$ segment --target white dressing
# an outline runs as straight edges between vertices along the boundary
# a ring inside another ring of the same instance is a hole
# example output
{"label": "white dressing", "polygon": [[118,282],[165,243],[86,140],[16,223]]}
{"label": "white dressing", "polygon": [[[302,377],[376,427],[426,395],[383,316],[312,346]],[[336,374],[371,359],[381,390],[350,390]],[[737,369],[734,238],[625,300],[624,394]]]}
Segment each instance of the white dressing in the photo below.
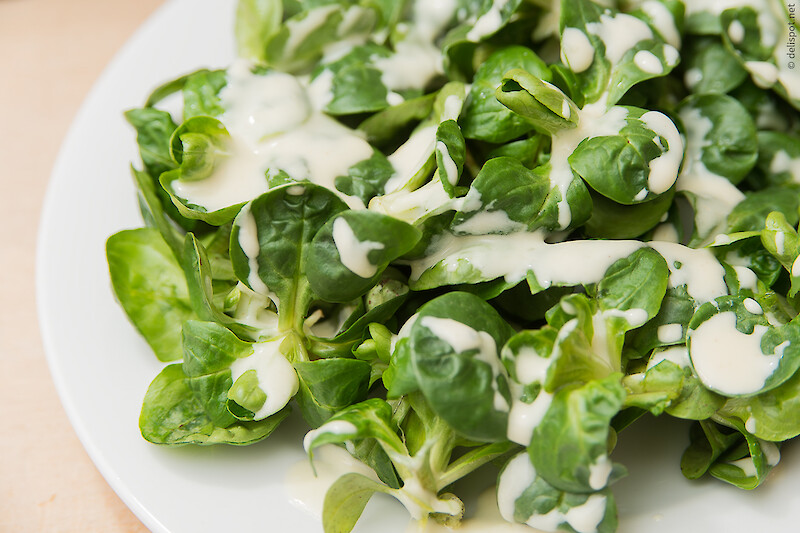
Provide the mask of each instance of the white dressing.
{"label": "white dressing", "polygon": [[781,455],[780,456],[780,451],[775,443],[759,439],[761,450],[765,457],[769,466],[775,466],[779,463]]}
{"label": "white dressing", "polygon": [[647,73],[657,75],[663,73],[663,67],[659,58],[649,51],[641,50],[634,55],[634,64],[642,71]]}
{"label": "white dressing", "polygon": [[247,281],[250,287],[254,292],[265,295],[269,294],[270,290],[259,276],[259,268],[258,257],[260,253],[260,243],[258,238],[256,221],[250,210],[251,204],[246,204],[237,216],[236,223],[239,229],[238,238],[238,243],[242,250],[248,258],[249,272]]}
{"label": "white dressing", "polygon": [[643,21],[629,14],[618,13],[613,16],[604,13],[600,17],[600,22],[592,22],[586,24],[587,31],[599,37],[605,46],[605,56],[613,66],[618,64],[627,51],[633,48],[641,41],[653,38],[652,29]]}
{"label": "white dressing", "polygon": [[688,333],[691,361],[698,376],[705,385],[724,394],[738,395],[755,393],[760,390],[779,365],[783,350],[789,344],[779,345],[772,354],[763,354],[761,347],[762,339],[769,327],[755,324],[752,334],[742,333],[736,329],[736,314],[730,311],[716,314]]}
{"label": "white dressing", "polygon": [[[579,111],[579,120],[576,128],[560,130],[552,135],[551,141],[550,176],[551,186],[559,191],[561,199],[558,204],[558,221],[561,228],[566,228],[570,223],[572,219],[571,211],[566,199],[567,191],[574,177],[573,171],[568,161],[569,157],[583,140],[597,137],[617,135],[626,124],[628,110],[620,106],[616,106],[606,109],[606,103],[602,101],[587,105]],[[554,86],[543,82],[556,90]]]}
{"label": "white dressing", "polygon": [[800,157],[791,158],[785,150],[780,150],[775,153],[769,167],[770,171],[775,174],[789,173],[793,182],[800,182]]}
{"label": "white dressing", "polygon": [[684,82],[689,89],[694,89],[703,79],[703,73],[700,69],[695,67],[687,70],[684,75]]}
{"label": "white dressing", "polygon": [[258,379],[258,385],[266,395],[266,401],[254,414],[254,420],[261,420],[281,410],[296,393],[299,387],[299,381],[295,371],[280,349],[280,345],[284,341],[284,337],[279,337],[274,339],[253,344],[253,354],[247,357],[238,359],[232,363],[230,368],[234,385],[239,377],[249,370],[254,370]]}
{"label": "white dressing", "polygon": [[657,337],[659,342],[667,344],[675,343],[681,341],[683,338],[683,328],[681,324],[664,324],[666,325],[659,326],[657,330]]}
{"label": "white dressing", "polygon": [[377,271],[377,266],[370,261],[369,257],[369,253],[374,250],[382,250],[385,245],[381,242],[364,240],[360,241],[344,217],[337,217],[333,223],[332,236],[342,264],[352,272],[363,278],[371,278]]}
{"label": "white dressing", "polygon": [[395,44],[395,53],[387,57],[376,58],[373,62],[374,66],[382,73],[381,80],[384,85],[392,91],[423,88],[436,76],[443,72],[441,53],[439,49],[430,43],[416,38],[413,35]]}
{"label": "white dressing", "polygon": [[775,240],[776,250],[779,256],[785,254],[785,233],[781,231],[777,231],[775,235]]}
{"label": "white dressing", "polygon": [[[308,92],[298,79],[287,74],[272,71],[262,75],[252,74],[249,63],[239,60],[228,71],[228,84],[220,93],[221,102],[226,111],[220,118],[232,136],[229,156],[219,164],[212,175],[202,180],[173,182],[174,193],[189,202],[213,211],[250,200],[268,190],[267,173],[282,170],[295,180],[308,180],[335,191],[334,180],[337,176],[346,175],[349,167],[372,156],[373,150],[360,134],[342,125],[333,119],[313,109]],[[344,200],[353,208],[364,208],[359,199],[344,196]],[[310,91],[315,99],[324,101],[323,87],[317,86]]]}
{"label": "white dressing", "polygon": [[355,425],[348,421],[342,420],[333,420],[325,423],[317,429],[307,432],[303,440],[303,444],[304,450],[308,453],[313,442],[318,436],[323,434],[344,435],[357,434],[357,429]]}
{"label": "white dressing", "polygon": [[742,470],[745,476],[750,477],[755,477],[757,474],[757,470],[754,463],[753,458],[748,456],[748,457],[727,463]]}
{"label": "white dressing", "polygon": [[509,413],[507,432],[507,438],[511,441],[527,447],[532,439],[533,432],[543,419],[553,400],[553,395],[541,389],[534,400],[530,403],[525,403],[518,398],[522,395],[521,387],[511,382],[512,403]]}
{"label": "white dressing", "polygon": [[455,185],[458,181],[459,176],[458,173],[457,166],[450,154],[447,145],[441,141],[436,141],[435,148],[436,152],[440,157],[446,173],[447,180],[451,185]]}
{"label": "white dressing", "polygon": [[607,454],[602,454],[590,465],[589,470],[590,470],[589,483],[590,487],[595,490],[600,490],[606,486],[612,470],[613,465]]}
{"label": "white dressing", "polygon": [[733,20],[728,27],[728,35],[731,40],[734,44],[738,44],[742,42],[745,36],[745,29],[741,22],[737,20]]}
{"label": "white dressing", "polygon": [[763,308],[759,305],[757,301],[751,298],[746,298],[743,302],[745,309],[750,313],[755,315],[759,315],[763,314]]}
{"label": "white dressing", "polygon": [[748,61],[744,63],[745,68],[751,73],[753,81],[758,87],[766,89],[774,85],[778,79],[779,71],[777,66],[772,63],[764,61]]}
{"label": "white dressing", "polygon": [[561,40],[561,59],[564,64],[568,65],[573,72],[578,73],[582,72],[589,68],[594,60],[595,50],[587,35],[581,30],[577,28],[566,27],[562,33]]}
{"label": "white dressing", "polygon": [[490,233],[509,233],[522,231],[525,229],[525,225],[509,218],[508,214],[502,210],[495,210],[491,211],[487,210],[475,214],[457,225],[453,226],[454,230],[460,233],[464,233],[474,235],[484,235]]}
{"label": "white dressing", "polygon": [[757,292],[757,287],[758,279],[755,273],[748,267],[735,264],[734,269],[737,275],[740,289],[748,289],[754,292]]}
{"label": "white dressing", "polygon": [[430,157],[434,150],[436,142],[436,125],[431,125],[416,130],[403,145],[398,148],[395,152],[388,156],[389,161],[395,169],[393,176],[386,182],[384,187],[385,193],[390,193],[400,189],[407,184],[422,167]]}
{"label": "white dressing", "polygon": [[514,516],[515,502],[523,493],[536,479],[536,472],[528,456],[527,451],[522,451],[513,457],[507,464],[500,476],[498,481],[497,492],[498,507],[501,515],[507,522],[515,522]]}
{"label": "white dressing", "polygon": [[[538,382],[543,384],[549,365],[557,358],[557,353],[549,358],[540,357],[533,348],[528,346],[522,346],[515,355],[514,361],[516,381],[510,381],[512,403],[508,418],[507,437],[512,441],[525,446],[530,444],[533,431],[540,423],[552,402],[553,396],[541,388],[534,400],[530,403],[522,402],[523,386]],[[578,324],[575,319],[562,326],[562,330],[568,330],[568,324],[573,321],[572,330]]]}
{"label": "white dressing", "polygon": [[685,345],[681,345],[677,346],[674,346],[660,350],[654,351],[647,365],[646,370],[650,370],[651,369],[663,361],[668,361],[682,368],[687,368],[691,367],[691,363],[688,350]]}
{"label": "white dressing", "polygon": [[556,531],[559,525],[566,523],[568,524],[579,533],[596,533],[599,525],[602,521],[606,510],[606,496],[599,494],[591,494],[584,504],[570,508],[566,513],[562,513],[556,508],[544,515],[534,515],[526,522],[529,526],[542,529],[546,531]]}
{"label": "white dressing", "polygon": [[477,19],[466,36],[468,40],[477,42],[483,38],[496,32],[502,25],[502,18],[501,11],[510,0],[493,0],[492,4],[489,10]]}
{"label": "white dressing", "polygon": [[668,44],[677,49],[681,47],[681,36],[676,26],[674,17],[665,4],[656,0],[647,0],[640,5],[643,12],[648,15],[655,29]]}
{"label": "white dressing", "polygon": [[791,276],[794,277],[800,277],[800,255],[793,261],[791,269]]}
{"label": "white dressing", "polygon": [[694,249],[676,243],[660,242],[650,242],[649,245],[664,257],[670,270],[668,286],[674,288],[685,286],[688,294],[698,303],[711,301],[718,297],[728,294],[727,286],[724,280],[725,270],[709,249]]}
{"label": "white dressing", "polygon": [[[667,150],[649,162],[648,188],[655,194],[661,194],[669,189],[676,181],[684,153],[684,145],[676,126],[667,116],[662,113],[654,111],[648,111],[641,116],[641,120],[647,128],[666,140],[668,145]],[[655,142],[660,145],[660,139],[656,137]]]}
{"label": "white dressing", "polygon": [[308,459],[304,459],[291,466],[286,474],[285,481],[290,503],[305,512],[321,520],[324,498],[331,485],[341,476],[350,473],[357,473],[363,475],[377,482],[381,482],[372,468],[351,456],[347,451],[333,444],[327,444],[315,449],[313,467]]}

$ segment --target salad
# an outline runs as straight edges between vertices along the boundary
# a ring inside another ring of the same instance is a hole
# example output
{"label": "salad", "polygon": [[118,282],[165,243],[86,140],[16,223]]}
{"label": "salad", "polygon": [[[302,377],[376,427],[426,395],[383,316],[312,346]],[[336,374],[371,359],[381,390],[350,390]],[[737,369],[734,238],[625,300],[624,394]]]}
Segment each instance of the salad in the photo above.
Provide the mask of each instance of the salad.
{"label": "salad", "polygon": [[756,488],[779,462],[781,444],[800,434],[800,237],[800,71],[794,67],[794,6],[776,0],[648,1],[533,0],[239,0],[235,30],[239,56],[227,69],[190,72],[155,89],[144,105],[125,114],[137,133],[141,159],[132,169],[145,227],[118,232],[106,244],[114,294],[163,366],[144,396],[139,424],[144,439],[159,445],[247,445],[268,437],[295,408],[310,426],[302,444],[311,458],[321,445],[340,445],[375,474],[346,473],[331,486],[324,501],[323,526],[326,533],[351,531],[374,492],[396,497],[415,519],[457,526],[466,511],[452,484],[490,463],[498,465],[497,500],[503,519],[547,531],[613,533],[618,525],[612,484],[627,473],[612,457],[618,434],[643,417],[673,417],[693,421],[680,468],[690,480],[708,475],[745,489]]}

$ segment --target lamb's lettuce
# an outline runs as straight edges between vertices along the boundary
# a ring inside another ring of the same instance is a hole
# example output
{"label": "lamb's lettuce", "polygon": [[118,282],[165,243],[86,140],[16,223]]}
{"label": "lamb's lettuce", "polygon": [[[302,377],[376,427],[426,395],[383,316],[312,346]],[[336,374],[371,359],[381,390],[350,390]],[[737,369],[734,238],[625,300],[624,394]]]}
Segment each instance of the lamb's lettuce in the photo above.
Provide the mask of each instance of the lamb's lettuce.
{"label": "lamb's lettuce", "polygon": [[267,437],[295,407],[311,428],[303,444],[314,462],[321,446],[341,446],[375,473],[345,473],[328,489],[321,517],[326,533],[351,531],[375,492],[395,497],[417,518],[456,527],[466,514],[457,481],[492,463],[499,468],[497,498],[502,518],[548,531],[614,533],[618,520],[612,484],[627,472],[614,453],[617,435],[644,415],[692,420],[680,468],[689,480],[710,476],[746,490],[761,485],[780,458],[781,443],[800,435],[800,237],[799,79],[784,57],[781,38],[789,36],[785,6],[759,0],[737,1],[735,6],[677,0],[639,2],[482,0],[312,0],[239,0],[235,20],[236,63],[225,68],[188,72],[156,88],[141,107],[124,114],[136,132],[141,163],[132,170],[145,227],[110,236],[106,248],[112,285],[120,304],[164,366],[145,393],[139,427],[144,438],[159,445],[248,444]]}

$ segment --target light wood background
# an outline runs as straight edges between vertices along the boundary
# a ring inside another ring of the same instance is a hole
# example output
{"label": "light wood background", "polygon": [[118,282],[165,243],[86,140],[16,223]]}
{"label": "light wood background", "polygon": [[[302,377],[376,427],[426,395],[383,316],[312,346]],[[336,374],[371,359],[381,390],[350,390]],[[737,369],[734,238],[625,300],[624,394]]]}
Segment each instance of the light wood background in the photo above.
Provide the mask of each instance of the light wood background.
{"label": "light wood background", "polygon": [[137,28],[163,0],[0,0],[0,533],[70,532],[137,533],[147,531],[104,481],[82,447],[61,406],[46,363],[39,332],[35,300],[35,246],[43,197],[57,152],[76,111],[100,72]]}

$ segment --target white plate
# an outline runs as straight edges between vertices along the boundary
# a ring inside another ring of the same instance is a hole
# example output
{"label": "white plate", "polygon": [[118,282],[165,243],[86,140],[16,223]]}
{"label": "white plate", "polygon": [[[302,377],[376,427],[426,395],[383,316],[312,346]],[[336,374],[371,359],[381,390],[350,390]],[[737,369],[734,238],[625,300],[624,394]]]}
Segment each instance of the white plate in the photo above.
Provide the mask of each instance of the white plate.
{"label": "white plate", "polygon": [[[84,446],[111,486],[147,527],[156,532],[283,531],[314,533],[322,531],[319,520],[296,504],[286,488],[285,478],[292,465],[305,460],[301,444],[304,427],[295,417],[263,443],[247,447],[186,447],[173,449],[147,444],[139,435],[137,421],[142,398],[149,383],[161,367],[115,303],[110,287],[104,253],[105,239],[116,231],[141,225],[128,164],[137,159],[134,132],[122,118],[122,111],[141,105],[152,88],[167,80],[200,67],[221,68],[233,59],[232,3],[215,0],[175,0],[166,4],[143,26],[105,71],[87,98],[64,143],[48,191],[39,239],[37,280],[40,318],[49,365],[63,404]],[[679,460],[686,437],[686,425],[673,421],[659,430],[651,423],[622,434],[614,459],[630,467],[630,476],[614,486],[621,517],[620,533],[658,533],[724,531],[731,533],[758,531],[789,531],[795,528],[793,517],[800,502],[800,461],[784,447],[784,459],[767,484],[751,494],[714,481],[689,482],[680,475]],[[384,497],[371,501],[356,531],[389,533],[406,531],[408,516],[398,503]]]}

